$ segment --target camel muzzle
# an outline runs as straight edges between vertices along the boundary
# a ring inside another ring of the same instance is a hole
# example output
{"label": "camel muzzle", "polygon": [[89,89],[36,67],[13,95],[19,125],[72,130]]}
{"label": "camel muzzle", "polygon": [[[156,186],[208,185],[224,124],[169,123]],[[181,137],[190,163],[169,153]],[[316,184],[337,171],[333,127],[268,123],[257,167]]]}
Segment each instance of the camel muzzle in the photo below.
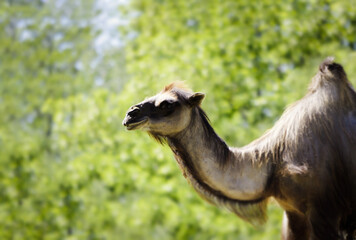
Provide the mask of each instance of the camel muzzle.
{"label": "camel muzzle", "polygon": [[137,128],[139,126],[146,122],[147,122],[148,118],[143,114],[142,113],[141,109],[136,105],[130,108],[126,114],[126,115],[122,123],[128,130],[132,130]]}

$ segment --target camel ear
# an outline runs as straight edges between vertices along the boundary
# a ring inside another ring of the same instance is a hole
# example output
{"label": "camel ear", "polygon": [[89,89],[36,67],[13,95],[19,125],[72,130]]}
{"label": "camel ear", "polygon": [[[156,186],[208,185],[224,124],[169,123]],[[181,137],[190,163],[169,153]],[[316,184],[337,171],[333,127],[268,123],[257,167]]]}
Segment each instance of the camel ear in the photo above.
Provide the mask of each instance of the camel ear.
{"label": "camel ear", "polygon": [[203,100],[205,96],[205,94],[201,93],[197,92],[199,93],[195,93],[189,97],[188,101],[191,106],[199,106]]}

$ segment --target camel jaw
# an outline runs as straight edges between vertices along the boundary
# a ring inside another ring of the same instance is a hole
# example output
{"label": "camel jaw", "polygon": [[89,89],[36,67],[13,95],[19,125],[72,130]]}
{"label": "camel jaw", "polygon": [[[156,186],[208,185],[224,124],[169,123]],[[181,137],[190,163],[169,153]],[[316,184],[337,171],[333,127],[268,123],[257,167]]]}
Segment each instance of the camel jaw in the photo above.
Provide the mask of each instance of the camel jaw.
{"label": "camel jaw", "polygon": [[123,123],[122,123],[126,128],[128,130],[135,130],[143,127],[143,126],[148,120],[148,118],[144,117],[146,118],[135,120],[137,119],[133,119],[126,117],[123,121]]}

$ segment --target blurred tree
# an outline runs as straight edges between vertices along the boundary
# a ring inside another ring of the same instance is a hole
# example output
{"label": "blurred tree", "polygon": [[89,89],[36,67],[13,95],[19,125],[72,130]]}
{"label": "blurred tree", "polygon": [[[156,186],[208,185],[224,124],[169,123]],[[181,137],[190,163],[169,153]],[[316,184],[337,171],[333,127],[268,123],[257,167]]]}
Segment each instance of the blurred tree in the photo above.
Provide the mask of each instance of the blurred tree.
{"label": "blurred tree", "polygon": [[[117,91],[119,89],[113,83],[116,78],[123,75],[123,69],[110,68],[121,61],[120,53],[107,53],[94,48],[94,40],[102,31],[92,22],[100,13],[95,4],[100,1],[69,1],[65,0],[39,1],[9,0],[0,2],[0,119],[0,141],[1,149],[0,162],[3,167],[0,171],[0,188],[1,224],[0,239],[37,239],[49,236],[57,239],[72,235],[82,212],[83,202],[77,195],[78,182],[72,179],[68,165],[79,152],[77,143],[70,149],[71,129],[64,128],[69,132],[63,132],[64,126],[71,126],[77,113],[86,108],[85,101],[95,91],[98,96],[101,88],[110,88]],[[55,106],[65,106],[57,113]],[[76,105],[77,99],[82,100],[83,105]]]}
{"label": "blurred tree", "polygon": [[[8,0],[0,3],[0,165],[0,239],[263,239],[279,239],[281,212],[272,204],[269,221],[264,228],[254,229],[231,214],[204,203],[185,182],[168,149],[158,145],[141,132],[126,133],[120,123],[128,107],[147,96],[154,94],[166,84],[175,80],[185,80],[196,90],[208,93],[204,105],[218,133],[232,145],[243,145],[259,135],[277,119],[284,107],[302,95],[319,62],[327,55],[334,55],[345,67],[350,76],[356,76],[356,69],[351,67],[356,58],[356,11],[352,1],[288,1],[271,3],[267,1],[199,0],[188,1],[150,0],[133,0],[119,10],[127,13],[125,21],[132,22],[120,30],[127,36],[126,46],[117,40],[117,35],[104,35],[110,21],[104,20],[108,10],[120,12],[116,9],[123,1],[95,0],[50,0],[46,1]],[[126,82],[126,70],[130,80]]]}

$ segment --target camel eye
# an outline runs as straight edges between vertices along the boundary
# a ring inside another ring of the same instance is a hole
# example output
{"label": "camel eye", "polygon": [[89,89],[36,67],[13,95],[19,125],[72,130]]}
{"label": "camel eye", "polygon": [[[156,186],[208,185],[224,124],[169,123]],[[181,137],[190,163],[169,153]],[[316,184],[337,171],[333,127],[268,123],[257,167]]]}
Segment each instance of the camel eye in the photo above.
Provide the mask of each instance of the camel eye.
{"label": "camel eye", "polygon": [[159,109],[164,110],[172,109],[173,105],[174,105],[173,102],[165,101],[164,101],[160,103],[159,108]]}

